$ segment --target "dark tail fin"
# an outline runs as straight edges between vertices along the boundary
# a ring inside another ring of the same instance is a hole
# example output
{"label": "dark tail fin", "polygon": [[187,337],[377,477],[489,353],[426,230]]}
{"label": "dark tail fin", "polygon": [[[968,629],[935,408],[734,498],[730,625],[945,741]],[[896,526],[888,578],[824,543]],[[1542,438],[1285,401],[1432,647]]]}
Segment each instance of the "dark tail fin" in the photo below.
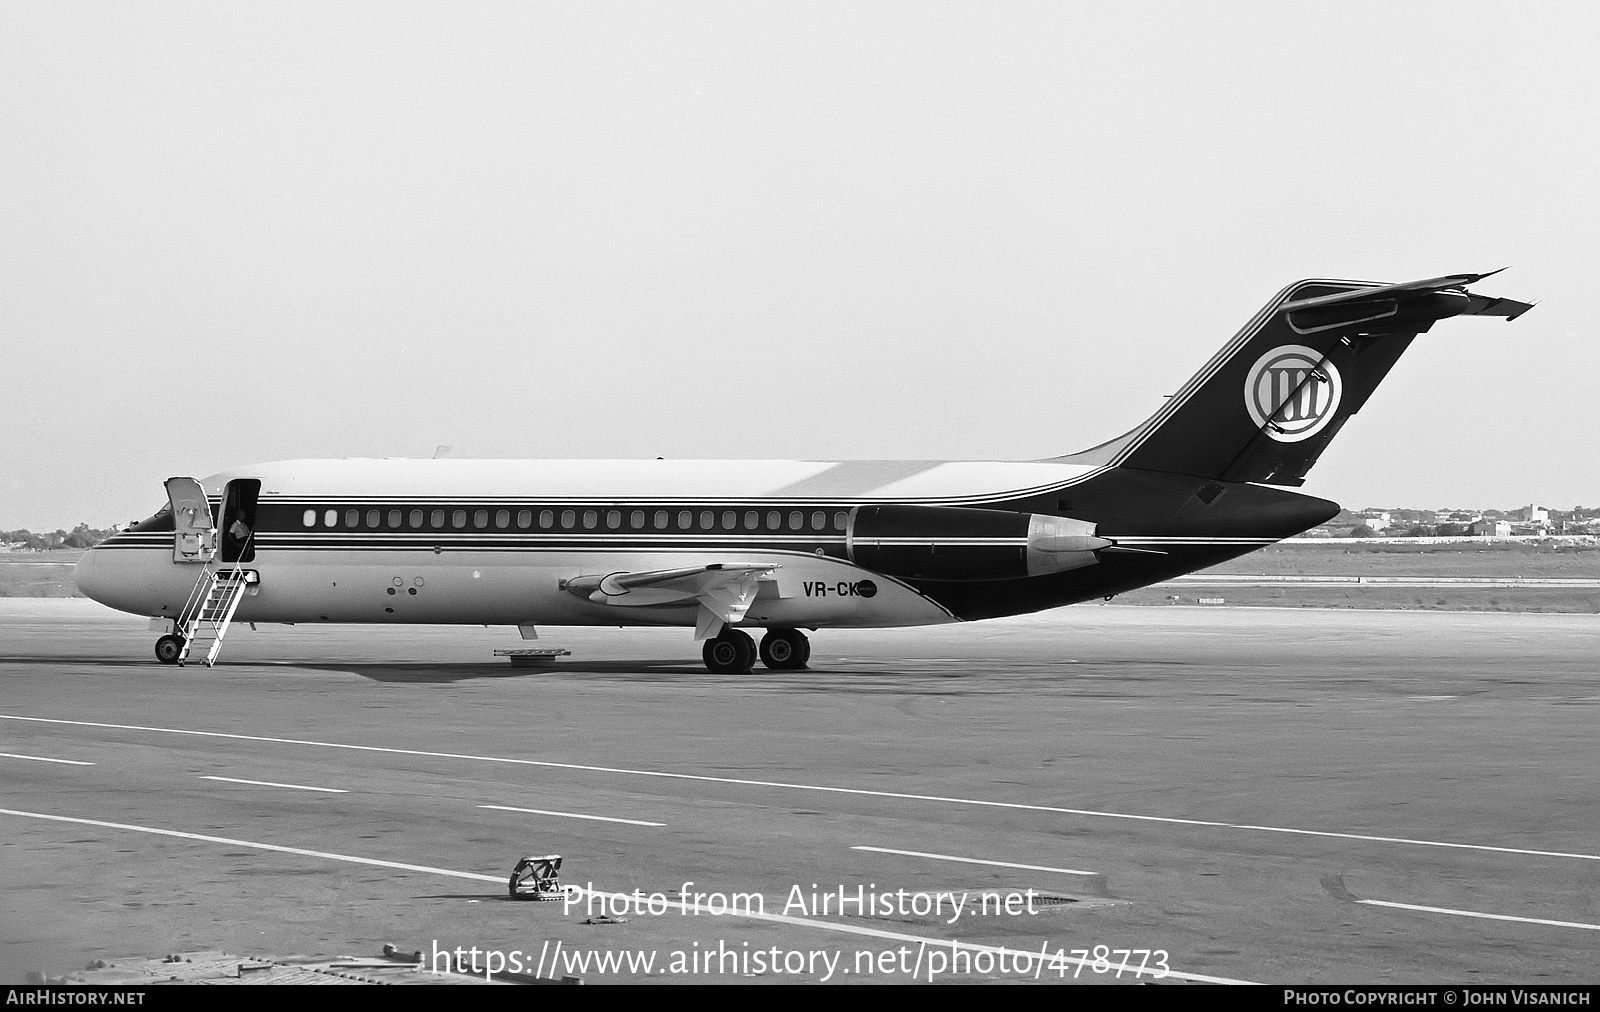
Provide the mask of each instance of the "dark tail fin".
{"label": "dark tail fin", "polygon": [[1488,315],[1514,319],[1531,308],[1530,304],[1475,295],[1465,288],[1489,275],[1459,275],[1395,285],[1349,281],[1307,280],[1286,288],[1149,420],[1128,434],[1087,451],[1057,459],[1176,473],[1211,479],[1298,485],[1349,416],[1358,411],[1417,334],[1425,332],[1439,320],[1460,315]]}

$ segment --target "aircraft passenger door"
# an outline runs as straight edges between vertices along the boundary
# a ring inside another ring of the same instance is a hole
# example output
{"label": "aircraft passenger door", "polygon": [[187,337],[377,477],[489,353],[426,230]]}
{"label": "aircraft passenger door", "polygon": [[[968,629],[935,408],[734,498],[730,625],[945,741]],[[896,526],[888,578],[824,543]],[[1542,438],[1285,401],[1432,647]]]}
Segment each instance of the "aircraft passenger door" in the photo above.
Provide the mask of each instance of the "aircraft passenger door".
{"label": "aircraft passenger door", "polygon": [[213,556],[216,546],[216,533],[210,503],[203,488],[196,479],[188,477],[172,477],[165,482],[174,519],[175,535],[173,559],[175,563],[208,562]]}
{"label": "aircraft passenger door", "polygon": [[227,563],[250,562],[254,560],[256,545],[255,540],[256,510],[261,484],[259,479],[234,479],[226,485],[218,524],[222,561]]}

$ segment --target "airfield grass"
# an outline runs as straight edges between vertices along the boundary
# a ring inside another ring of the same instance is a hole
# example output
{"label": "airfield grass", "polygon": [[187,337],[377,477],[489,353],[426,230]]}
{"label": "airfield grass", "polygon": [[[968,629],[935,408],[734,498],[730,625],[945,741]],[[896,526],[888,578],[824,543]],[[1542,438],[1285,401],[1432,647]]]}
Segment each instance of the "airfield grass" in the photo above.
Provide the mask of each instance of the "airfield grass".
{"label": "airfield grass", "polygon": [[[1366,545],[1289,543],[1268,547],[1202,572],[1223,575],[1455,578],[1600,579],[1600,545],[1551,542],[1467,543],[1389,543]],[[1470,587],[1433,589],[1374,586],[1326,587],[1200,587],[1169,585],[1146,588],[1118,596],[1114,603],[1133,605],[1198,605],[1201,598],[1234,606],[1574,613],[1600,613],[1600,589],[1545,587],[1505,588]],[[80,551],[0,553],[0,597],[81,597],[71,577]]]}
{"label": "airfield grass", "polygon": [[80,550],[59,550],[55,551],[21,551],[0,553],[0,597],[36,597],[45,598],[82,597],[72,578],[73,567],[84,552]]}
{"label": "airfield grass", "polygon": [[1600,589],[1532,587],[1519,588],[1275,587],[1198,587],[1166,585],[1139,589],[1116,597],[1112,604],[1149,606],[1198,605],[1238,607],[1338,608],[1368,610],[1425,610],[1444,611],[1600,614]]}
{"label": "airfield grass", "polygon": [[1534,542],[1393,542],[1368,544],[1297,542],[1279,543],[1203,571],[1208,574],[1286,576],[1347,576],[1442,578],[1565,578],[1600,579],[1600,544],[1553,541]]}
{"label": "airfield grass", "polygon": [[[1481,542],[1338,544],[1284,543],[1260,550],[1200,572],[1214,575],[1536,579],[1600,579],[1600,544],[1553,542]],[[1548,587],[1470,587],[1414,588],[1376,586],[1324,587],[1271,586],[1265,587],[1173,585],[1146,588],[1116,597],[1115,602],[1136,605],[1193,605],[1220,600],[1227,606],[1573,613],[1600,613],[1600,589]]]}

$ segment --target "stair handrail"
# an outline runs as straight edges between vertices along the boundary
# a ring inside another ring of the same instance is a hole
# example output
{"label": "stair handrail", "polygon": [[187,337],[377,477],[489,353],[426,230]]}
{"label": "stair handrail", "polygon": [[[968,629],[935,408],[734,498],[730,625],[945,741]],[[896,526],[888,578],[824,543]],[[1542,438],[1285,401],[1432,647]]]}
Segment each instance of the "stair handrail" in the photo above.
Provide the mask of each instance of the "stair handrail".
{"label": "stair handrail", "polygon": [[[179,614],[177,622],[178,630],[187,637],[190,623],[204,621],[203,612],[205,601],[209,598],[211,587],[217,582],[222,570],[214,555],[205,563]],[[236,558],[231,564],[226,579],[233,581],[242,581],[245,573],[243,558],[247,555],[255,533],[253,528],[246,536]],[[215,627],[217,623],[213,620],[211,624]]]}
{"label": "stair handrail", "polygon": [[212,560],[207,560],[203,565],[195,583],[177,617],[177,631],[186,638],[190,623],[197,618],[209,593],[214,574],[212,567]]}

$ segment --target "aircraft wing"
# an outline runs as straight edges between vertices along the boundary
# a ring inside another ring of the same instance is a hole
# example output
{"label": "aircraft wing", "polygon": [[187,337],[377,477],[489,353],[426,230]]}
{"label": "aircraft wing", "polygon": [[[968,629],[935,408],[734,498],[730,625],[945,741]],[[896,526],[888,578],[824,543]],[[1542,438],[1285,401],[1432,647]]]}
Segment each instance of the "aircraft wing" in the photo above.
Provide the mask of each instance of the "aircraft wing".
{"label": "aircraft wing", "polygon": [[679,606],[694,602],[700,605],[695,637],[697,641],[719,633],[723,625],[735,623],[742,619],[757,595],[761,582],[773,582],[777,564],[711,564],[702,566],[632,573],[614,573],[603,576],[583,576],[565,581],[563,588],[594,603],[618,607]]}

